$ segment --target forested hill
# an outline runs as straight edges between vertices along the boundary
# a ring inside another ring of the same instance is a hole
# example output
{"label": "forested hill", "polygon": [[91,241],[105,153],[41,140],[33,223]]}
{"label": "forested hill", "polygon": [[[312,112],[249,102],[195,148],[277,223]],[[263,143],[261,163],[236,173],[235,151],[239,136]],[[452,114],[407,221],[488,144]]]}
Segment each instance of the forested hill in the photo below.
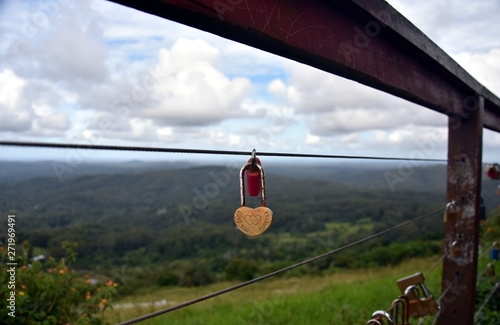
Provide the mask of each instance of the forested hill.
{"label": "forested hill", "polygon": [[[382,164],[354,163],[350,164],[342,163],[318,163],[309,165],[290,163],[284,165],[265,162],[265,168],[267,172],[275,173],[295,178],[328,180],[351,186],[373,189],[390,189],[388,182],[392,182],[394,189],[407,189],[419,191],[438,190],[444,190],[446,185],[446,165],[414,165],[408,162],[402,162],[398,164]],[[28,162],[8,161],[0,161],[0,183],[11,182],[29,179],[35,177],[56,177],[63,181],[76,176],[106,174],[125,174],[140,173],[151,171],[192,168],[196,164],[184,161],[154,161],[150,162],[138,161],[104,162],[85,162],[73,165],[65,162],[53,161],[32,161]]]}
{"label": "forested hill", "polygon": [[148,171],[187,168],[193,165],[184,161],[167,162],[163,161],[152,162],[136,161],[107,162],[93,162],[49,161],[0,161],[0,183],[11,182],[29,179],[35,177],[58,177],[58,173],[61,181],[72,177],[84,175],[111,174],[125,174],[138,173]]}
{"label": "forested hill", "polygon": [[[257,238],[249,238],[234,228],[233,213],[240,205],[239,182],[239,170],[216,166],[206,166],[146,171],[93,174],[74,176],[60,181],[55,175],[3,182],[0,187],[0,205],[5,213],[16,213],[16,234],[20,242],[27,239],[39,250],[53,256],[62,256],[62,242],[66,240],[77,242],[80,262],[87,267],[102,267],[106,265],[171,262],[177,260],[193,259],[193,264],[201,259],[210,261],[210,269],[216,273],[235,256],[267,261],[262,265],[288,260],[299,260],[310,255],[318,240],[333,240],[336,246],[355,240],[444,206],[445,191],[420,185],[413,190],[392,190],[387,186],[385,173],[399,173],[398,169],[389,171],[381,169],[373,170],[367,174],[358,168],[357,172],[347,170],[327,173],[322,169],[300,169],[300,176],[284,168],[266,167],[266,182],[267,204],[274,214],[274,222],[267,232]],[[438,214],[385,237],[384,245],[398,245],[396,260],[412,254],[402,248],[401,243],[418,240],[441,240],[443,231],[442,215]],[[423,182],[427,178],[435,182],[436,175],[444,170],[442,166],[416,170],[399,184]],[[492,205],[498,204],[495,188],[497,182],[485,181],[485,187]],[[377,263],[385,260],[384,253],[379,255],[365,251],[365,259],[377,259]],[[428,254],[428,246],[412,245],[416,254]],[[259,198],[247,198],[247,206],[254,207],[261,205]],[[348,185],[330,180],[343,177]],[[376,180],[378,185],[366,185]],[[322,171],[325,175],[319,180]]]}
{"label": "forested hill", "polygon": [[[265,167],[266,172],[304,180],[326,180],[358,188],[369,190],[397,191],[406,190],[421,192],[436,191],[445,193],[446,189],[446,164],[426,164],[402,161],[395,163],[387,164],[352,163],[312,164],[308,165],[298,164],[290,164],[281,165],[266,162]],[[15,162],[0,161],[0,184],[17,182],[35,177],[46,177],[65,182],[73,177],[99,175],[126,175],[160,171],[178,170],[183,172],[197,165],[184,161],[155,161],[151,162],[137,161],[107,162],[85,162],[73,167],[61,162],[51,161]],[[490,180],[484,177],[482,183],[486,204],[490,209],[497,205],[496,187],[500,182]]]}
{"label": "forested hill", "polygon": [[[19,226],[26,231],[37,229],[54,228],[85,222],[99,222],[116,228],[132,226],[158,230],[177,224],[189,223],[195,220],[218,225],[231,224],[233,212],[240,206],[239,181],[239,170],[213,166],[128,174],[107,174],[76,176],[61,182],[55,177],[38,177],[16,182],[3,184],[0,190],[0,204],[8,211],[12,211],[20,215]],[[367,217],[375,220],[401,214],[402,209],[406,213],[415,211],[416,207],[443,203],[444,193],[432,191],[421,192],[405,191],[385,191],[357,188],[326,180],[293,178],[267,172],[266,177],[266,189],[268,205],[277,215],[273,229],[277,231],[284,230],[321,229],[326,221],[349,221]],[[260,203],[259,198],[247,197],[248,205],[257,207]]]}
{"label": "forested hill", "polygon": [[379,164],[375,165],[366,163],[362,164],[323,165],[298,167],[290,166],[270,166],[267,170],[285,175],[293,175],[298,178],[330,180],[339,183],[355,187],[374,190],[389,190],[393,191],[400,190],[425,191],[445,191],[446,187],[446,165],[414,165],[409,162],[402,162],[399,164]]}

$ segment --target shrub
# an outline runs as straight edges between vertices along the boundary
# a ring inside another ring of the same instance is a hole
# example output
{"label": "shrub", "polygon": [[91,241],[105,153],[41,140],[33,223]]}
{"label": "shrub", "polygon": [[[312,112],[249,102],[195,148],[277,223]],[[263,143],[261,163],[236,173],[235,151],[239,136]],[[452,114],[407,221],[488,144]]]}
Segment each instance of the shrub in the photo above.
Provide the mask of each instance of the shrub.
{"label": "shrub", "polygon": [[[0,288],[0,299],[3,303],[11,296],[11,292],[15,292],[15,317],[10,316],[6,311],[0,315],[0,324],[39,324],[46,325],[67,324],[90,325],[106,324],[103,315],[104,310],[110,307],[110,299],[117,293],[116,288],[117,284],[110,280],[103,285],[95,284],[86,276],[82,276],[69,267],[76,259],[75,249],[76,245],[65,242],[63,246],[66,252],[66,256],[58,260],[50,258],[43,264],[38,261],[28,264],[28,257],[29,245],[24,242],[23,247],[24,253],[17,259],[15,288],[10,288],[5,284],[9,282],[10,274],[5,267],[0,276],[2,284]],[[4,262],[7,258],[5,249],[1,246],[0,255]]]}
{"label": "shrub", "polygon": [[246,281],[252,279],[257,271],[257,267],[255,263],[246,259],[236,258],[231,260],[228,264],[225,269],[225,276],[227,280],[241,280]]}
{"label": "shrub", "polygon": [[[499,282],[498,267],[497,271],[487,275],[486,270],[483,270],[479,273],[478,278],[476,294],[476,324],[483,325],[496,325],[500,316],[500,309],[497,307],[500,306],[500,290],[497,286]],[[486,259],[492,264],[493,268],[498,266],[498,264],[494,265],[494,261],[489,260],[490,248],[491,250],[494,242],[500,243],[500,208],[497,208],[491,212],[486,221],[482,223],[481,230],[481,240],[485,246],[487,256]]]}
{"label": "shrub", "polygon": [[172,272],[170,271],[165,271],[159,276],[157,281],[158,285],[163,286],[170,286],[174,285],[174,286],[179,284],[179,277]]}

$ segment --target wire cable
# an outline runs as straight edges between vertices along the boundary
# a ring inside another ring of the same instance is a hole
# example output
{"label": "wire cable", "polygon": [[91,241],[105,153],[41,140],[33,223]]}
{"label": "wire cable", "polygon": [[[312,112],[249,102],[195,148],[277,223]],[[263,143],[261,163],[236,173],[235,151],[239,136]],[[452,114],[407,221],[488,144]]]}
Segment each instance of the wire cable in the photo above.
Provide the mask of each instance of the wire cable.
{"label": "wire cable", "polygon": [[379,237],[391,232],[399,229],[426,218],[444,210],[443,207],[435,210],[395,226],[376,233],[354,242],[328,252],[281,269],[250,280],[212,293],[186,302],[178,305],[141,316],[118,324],[119,325],[125,325],[134,324],[157,316],[183,308],[215,297],[241,288],[269,278],[283,273],[309,263],[314,262],[360,244]]}
{"label": "wire cable", "polygon": [[[252,152],[243,151],[221,150],[196,149],[176,148],[147,147],[133,146],[98,145],[82,144],[45,143],[43,142],[27,142],[5,141],[0,141],[0,145],[5,146],[30,147],[48,148],[71,149],[102,150],[127,151],[152,152],[171,153],[215,154],[224,155],[236,155],[251,156]],[[421,158],[384,157],[364,156],[335,155],[313,154],[288,153],[266,152],[256,152],[260,156],[288,157],[309,158],[324,158],[347,159],[385,160],[402,161],[442,162],[447,162],[447,159]]]}
{"label": "wire cable", "polygon": [[500,282],[497,282],[493,288],[489,295],[481,306],[476,312],[474,317],[474,321],[478,321],[477,320],[481,314],[482,311],[489,301],[493,296],[500,288]]}
{"label": "wire cable", "polygon": [[443,254],[431,267],[424,275],[425,278],[427,278],[430,273],[436,269],[436,268],[442,261],[447,255],[449,251],[448,247]]}

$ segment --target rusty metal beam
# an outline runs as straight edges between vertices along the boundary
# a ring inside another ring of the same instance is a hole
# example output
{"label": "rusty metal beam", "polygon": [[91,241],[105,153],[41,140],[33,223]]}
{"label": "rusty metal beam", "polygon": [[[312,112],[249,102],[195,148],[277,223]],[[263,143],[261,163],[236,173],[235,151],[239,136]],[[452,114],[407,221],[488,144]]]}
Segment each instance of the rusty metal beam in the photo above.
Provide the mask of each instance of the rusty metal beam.
{"label": "rusty metal beam", "polygon": [[336,1],[316,0],[303,1],[295,0],[153,0],[146,1],[129,0],[110,0],[118,3],[228,38],[359,82],[451,116],[467,117],[474,102],[483,96],[485,103],[485,113],[484,126],[500,132],[500,99],[480,84],[419,30],[383,0],[340,0]]}
{"label": "rusty metal beam", "polygon": [[472,109],[468,118],[462,119],[449,118],[447,201],[455,201],[461,207],[462,215],[461,220],[446,220],[445,227],[444,244],[448,252],[443,260],[441,309],[438,319],[438,325],[459,324],[473,324],[475,302],[479,233],[480,215],[481,182],[482,168],[481,162],[482,152],[482,125],[484,102],[481,98],[477,105]]}

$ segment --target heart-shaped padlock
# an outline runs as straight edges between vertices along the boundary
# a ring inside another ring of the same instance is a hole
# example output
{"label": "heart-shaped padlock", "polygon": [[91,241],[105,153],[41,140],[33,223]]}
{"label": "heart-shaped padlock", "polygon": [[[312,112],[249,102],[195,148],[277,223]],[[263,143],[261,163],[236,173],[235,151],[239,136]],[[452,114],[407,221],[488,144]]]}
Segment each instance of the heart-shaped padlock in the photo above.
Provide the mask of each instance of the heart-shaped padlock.
{"label": "heart-shaped padlock", "polygon": [[273,214],[271,210],[266,207],[265,192],[265,181],[264,172],[261,166],[257,164],[256,167],[260,170],[261,186],[261,206],[254,209],[245,206],[245,187],[244,174],[246,170],[253,166],[250,162],[243,166],[240,172],[240,183],[241,207],[236,210],[234,214],[234,220],[238,228],[244,233],[249,236],[256,236],[261,234],[269,228],[273,220]]}

